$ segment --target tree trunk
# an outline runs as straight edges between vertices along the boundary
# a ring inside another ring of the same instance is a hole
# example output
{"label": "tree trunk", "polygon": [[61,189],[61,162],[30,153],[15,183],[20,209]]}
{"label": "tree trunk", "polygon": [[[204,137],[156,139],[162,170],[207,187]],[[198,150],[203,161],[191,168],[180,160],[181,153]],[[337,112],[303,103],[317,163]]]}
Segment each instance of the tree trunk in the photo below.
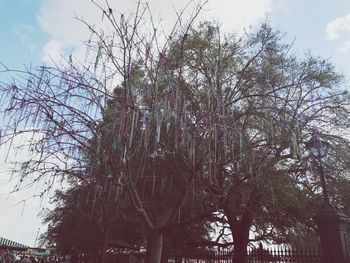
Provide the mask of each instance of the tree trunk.
{"label": "tree trunk", "polygon": [[107,254],[106,256],[107,250],[107,240],[105,237],[102,248],[101,263],[106,263],[106,258]]}
{"label": "tree trunk", "polygon": [[108,217],[106,214],[105,217],[106,218],[108,219],[105,222],[105,227],[103,233],[103,244],[102,248],[101,263],[106,263],[107,261],[107,253],[108,245],[110,224],[109,225]]}
{"label": "tree trunk", "polygon": [[161,263],[162,250],[163,246],[163,234],[159,232],[154,232],[156,233],[152,233],[147,248],[146,259],[145,263]]}
{"label": "tree trunk", "polygon": [[243,227],[239,229],[236,229],[234,233],[235,234],[234,245],[234,262],[237,263],[245,263],[247,258],[247,248],[249,240],[249,228],[247,229]]}
{"label": "tree trunk", "polygon": [[247,248],[249,241],[249,233],[252,221],[251,217],[250,217],[249,213],[243,213],[243,217],[239,220],[238,218],[232,211],[226,210],[225,213],[227,217],[229,225],[231,230],[234,243],[234,263],[246,263],[247,255]]}

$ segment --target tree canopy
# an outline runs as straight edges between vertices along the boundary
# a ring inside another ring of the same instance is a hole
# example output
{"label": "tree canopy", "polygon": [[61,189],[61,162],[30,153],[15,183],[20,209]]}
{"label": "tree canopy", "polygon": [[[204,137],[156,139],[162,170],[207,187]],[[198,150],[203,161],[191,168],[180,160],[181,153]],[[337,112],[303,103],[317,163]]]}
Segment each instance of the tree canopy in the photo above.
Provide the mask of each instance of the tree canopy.
{"label": "tree canopy", "polygon": [[[289,242],[296,233],[313,229],[311,208],[321,194],[317,170],[318,163],[312,158],[306,144],[314,134],[327,140],[331,146],[323,163],[332,191],[332,203],[340,209],[347,209],[342,181],[347,182],[349,142],[347,135],[348,128],[349,98],[342,86],[342,78],[329,61],[307,54],[302,59],[293,54],[290,45],[284,43],[282,35],[265,24],[243,35],[223,34],[215,24],[207,22],[196,25],[194,21],[203,6],[199,4],[186,24],[180,18],[170,34],[160,35],[148,14],[148,5],[138,4],[136,12],[127,17],[123,15],[118,19],[109,7],[95,6],[111,24],[109,30],[99,31],[84,21],[93,34],[87,48],[95,55],[88,65],[80,64],[70,56],[64,63],[21,71],[3,70],[19,74],[12,83],[1,83],[2,110],[8,123],[1,128],[2,145],[7,147],[18,137],[31,137],[29,144],[21,146],[32,154],[18,169],[22,177],[48,180],[49,188],[57,177],[69,178],[72,188],[58,194],[59,206],[47,218],[54,226],[53,236],[66,227],[65,232],[76,224],[76,213],[96,230],[96,234],[102,241],[95,245],[103,248],[114,235],[128,235],[125,225],[136,223],[134,244],[146,244],[149,262],[160,262],[164,236],[177,236],[170,229],[194,230],[199,240],[184,240],[190,243],[208,238],[209,222],[220,219],[214,215],[223,215],[220,220],[230,228],[238,262],[244,262],[250,230],[254,230],[257,240],[270,239],[281,242]],[[67,246],[84,245],[78,241]],[[68,235],[61,242],[72,240]],[[148,26],[154,29],[148,36]],[[150,25],[144,23],[149,18]]]}

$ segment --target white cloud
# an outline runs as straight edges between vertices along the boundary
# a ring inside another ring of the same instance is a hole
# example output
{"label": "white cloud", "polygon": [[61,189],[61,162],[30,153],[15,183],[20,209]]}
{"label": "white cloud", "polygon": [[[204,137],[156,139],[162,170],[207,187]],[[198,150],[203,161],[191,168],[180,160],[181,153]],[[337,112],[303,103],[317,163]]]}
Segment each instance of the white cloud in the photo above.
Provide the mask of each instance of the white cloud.
{"label": "white cloud", "polygon": [[326,39],[331,40],[335,40],[339,38],[341,32],[348,31],[350,31],[350,14],[347,15],[342,17],[340,17],[335,19],[329,22],[326,27]]}
{"label": "white cloud", "polygon": [[63,46],[61,42],[56,40],[52,40],[45,44],[45,45],[43,49],[42,59],[44,63],[49,64],[53,62],[54,61],[60,61],[61,58],[63,53]]}
{"label": "white cloud", "polygon": [[59,1],[51,0],[44,0],[40,10],[37,16],[38,21],[40,25],[44,32],[48,34],[54,39],[60,41],[65,45],[75,45],[79,43],[83,40],[85,40],[81,38],[88,32],[87,28],[77,21],[74,20],[75,14],[76,13],[83,16],[88,20],[91,20],[91,15],[94,15],[94,11],[86,7],[91,6],[90,1],[78,0],[63,0]]}
{"label": "white cloud", "polygon": [[348,41],[344,43],[343,44],[338,50],[341,52],[346,53],[350,51],[350,41]]}
{"label": "white cloud", "polygon": [[[95,7],[90,1],[82,0],[43,0],[41,8],[37,16],[38,21],[41,27],[51,38],[45,48],[43,59],[47,61],[49,48],[58,48],[59,44],[61,49],[68,48],[82,49],[83,44],[89,37],[89,31],[86,25],[74,19],[75,14],[86,21],[91,25],[96,25],[97,28],[102,25],[102,12]],[[271,9],[271,4],[272,0],[210,0],[199,19],[208,19],[213,18],[219,20],[223,25],[225,30],[239,29],[251,25],[264,18]],[[181,10],[188,2],[188,0],[175,0],[171,1],[157,0],[149,0],[149,5],[157,21],[161,18],[166,27],[173,24],[176,18],[176,14],[175,10]],[[124,0],[122,1],[110,1],[111,6],[117,16],[121,13],[127,14],[133,11],[136,7],[135,0]],[[104,6],[105,0],[97,0],[98,3]],[[79,54],[85,53],[80,50]],[[56,55],[56,54],[50,56],[52,57]]]}
{"label": "white cloud", "polygon": [[[0,203],[3,211],[7,211],[3,215],[0,222],[0,230],[1,236],[11,240],[17,242],[30,246],[34,245],[37,230],[39,227],[42,229],[41,234],[47,227],[42,225],[42,218],[38,216],[38,215],[42,208],[48,206],[48,200],[41,200],[38,198],[32,198],[33,196],[38,194],[43,187],[43,184],[37,184],[32,187],[23,189],[17,192],[11,193],[16,187],[16,185],[19,181],[18,175],[14,174],[13,175],[5,169],[6,165],[7,164],[1,163],[0,174],[1,174],[0,181]],[[25,157],[21,156],[17,156],[17,159],[21,159]],[[4,150],[0,154],[4,154]],[[11,156],[11,160],[15,157]],[[4,158],[0,158],[1,161]]]}
{"label": "white cloud", "polygon": [[8,193],[15,188],[16,179],[9,180],[9,175],[2,174],[0,182],[1,182],[0,193],[0,201],[2,209],[7,212],[2,217],[0,223],[0,228],[1,236],[26,245],[33,246],[35,239],[38,227],[42,229],[41,233],[47,228],[41,224],[42,218],[37,215],[41,210],[42,207],[47,206],[47,200],[43,205],[38,198],[30,198],[34,195],[37,194],[40,188],[35,188],[25,189],[15,193],[11,194]]}
{"label": "white cloud", "polygon": [[271,11],[272,0],[244,0],[246,1],[238,0],[219,0],[215,1],[209,2],[209,6],[212,11],[210,15],[218,18],[222,22],[224,30],[238,30],[248,26],[253,25],[258,22],[265,18],[267,14]]}
{"label": "white cloud", "polygon": [[[4,212],[0,222],[0,236],[4,237],[16,242],[31,246],[34,245],[36,235],[38,227],[41,227],[42,233],[47,227],[42,225],[42,218],[38,216],[42,208],[50,207],[48,199],[51,193],[42,196],[42,198],[36,197],[47,185],[45,178],[41,181],[31,183],[31,177],[26,180],[21,180],[20,173],[10,171],[19,170],[21,163],[36,158],[31,155],[27,146],[32,139],[39,139],[39,136],[32,133],[22,133],[11,141],[1,144],[0,151],[0,204]],[[19,191],[16,190],[20,187]]]}

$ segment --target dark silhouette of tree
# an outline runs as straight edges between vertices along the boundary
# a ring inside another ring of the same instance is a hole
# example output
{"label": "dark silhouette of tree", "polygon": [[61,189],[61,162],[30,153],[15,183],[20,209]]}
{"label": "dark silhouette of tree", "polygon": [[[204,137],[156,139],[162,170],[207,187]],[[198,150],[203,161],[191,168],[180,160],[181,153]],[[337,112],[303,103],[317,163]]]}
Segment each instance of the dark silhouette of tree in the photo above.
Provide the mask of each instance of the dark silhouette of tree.
{"label": "dark silhouette of tree", "polygon": [[307,55],[302,61],[289,52],[291,47],[282,42],[281,34],[264,25],[258,30],[240,39],[221,35],[219,29],[208,37],[208,24],[203,24],[199,29],[191,31],[187,38],[184,46],[173,51],[175,57],[183,56],[183,64],[175,64],[179,72],[183,72],[183,79],[189,89],[193,90],[194,98],[203,98],[195,100],[199,112],[205,114],[208,140],[212,142],[206,156],[208,162],[206,173],[201,174],[211,196],[217,196],[218,208],[224,213],[231,230],[234,243],[236,262],[244,262],[250,230],[254,229],[257,235],[256,240],[271,239],[287,241],[288,233],[314,229],[311,219],[314,210],[310,209],[316,192],[320,193],[317,165],[312,159],[306,145],[316,129],[332,145],[325,163],[328,174],[346,175],[349,168],[347,163],[348,155],[346,150],[349,146],[347,137],[343,136],[349,125],[343,121],[348,117],[349,102],[347,93],[340,87],[342,77],[335,72],[333,66],[325,60]]}
{"label": "dark silhouette of tree", "polygon": [[[291,221],[295,219],[308,223],[310,218],[301,214],[300,209],[307,208],[320,189],[316,175],[311,168],[316,165],[310,158],[305,144],[317,128],[320,135],[333,144],[325,164],[329,176],[346,174],[348,141],[342,134],[348,127],[348,96],[341,91],[341,78],[329,62],[308,55],[300,60],[290,52],[291,47],[283,43],[281,35],[265,25],[253,32],[240,36],[221,34],[219,28],[207,22],[195,27],[193,23],[203,6],[199,4],[186,24],[182,20],[182,13],[170,34],[162,34],[154,24],[147,5],[138,4],[135,12],[127,17],[122,15],[118,19],[109,6],[95,5],[111,26],[102,32],[82,20],[90,28],[93,38],[86,44],[95,57],[87,67],[69,58],[64,64],[20,71],[3,70],[19,74],[13,82],[1,85],[2,108],[8,122],[2,129],[2,144],[8,147],[18,137],[31,137],[29,144],[21,146],[32,154],[18,169],[23,178],[35,180],[46,179],[49,187],[61,176],[75,179],[80,189],[92,203],[92,211],[95,215],[90,223],[101,226],[102,247],[106,246],[118,218],[125,207],[131,208],[142,224],[147,251],[147,262],[160,262],[163,246],[163,239],[171,229],[190,222],[197,223],[216,212],[223,213],[231,230],[235,252],[235,262],[245,262],[250,229],[261,235],[256,238],[279,238],[299,226]],[[292,204],[296,197],[303,197],[303,204],[299,206]]]}

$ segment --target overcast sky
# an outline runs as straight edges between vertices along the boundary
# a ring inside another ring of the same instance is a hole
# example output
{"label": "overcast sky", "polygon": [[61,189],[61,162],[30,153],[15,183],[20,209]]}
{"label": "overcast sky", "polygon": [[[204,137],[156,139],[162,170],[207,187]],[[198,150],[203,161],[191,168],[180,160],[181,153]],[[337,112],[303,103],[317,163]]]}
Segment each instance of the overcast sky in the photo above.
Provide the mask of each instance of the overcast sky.
{"label": "overcast sky", "polygon": [[[210,0],[202,14],[201,18],[217,20],[221,22],[224,30],[229,31],[233,30],[237,31],[256,25],[267,20],[274,28],[286,33],[286,38],[290,41],[294,41],[294,51],[301,56],[306,52],[329,59],[336,65],[338,70],[349,79],[350,73],[350,0],[211,0]],[[88,33],[85,27],[74,19],[75,14],[93,24],[99,23],[101,19],[101,13],[96,11],[88,0],[0,0],[0,61],[13,68],[18,68],[27,65],[40,65],[58,57],[62,54],[62,50],[73,50],[77,55],[82,49],[82,42],[88,39]],[[0,236],[28,245],[33,247],[38,229],[42,232],[46,228],[41,226],[40,219],[37,215],[42,207],[47,205],[47,200],[34,199],[24,200],[32,195],[38,187],[14,194],[8,195],[14,183],[9,181],[10,176],[0,163]],[[175,19],[175,11],[185,6],[188,0],[149,0],[149,4],[156,18],[161,17],[165,24],[170,24]],[[136,4],[136,0],[110,0],[114,12],[125,13],[132,11]],[[0,156],[5,156],[3,151]],[[98,3],[105,0],[97,0]]]}

